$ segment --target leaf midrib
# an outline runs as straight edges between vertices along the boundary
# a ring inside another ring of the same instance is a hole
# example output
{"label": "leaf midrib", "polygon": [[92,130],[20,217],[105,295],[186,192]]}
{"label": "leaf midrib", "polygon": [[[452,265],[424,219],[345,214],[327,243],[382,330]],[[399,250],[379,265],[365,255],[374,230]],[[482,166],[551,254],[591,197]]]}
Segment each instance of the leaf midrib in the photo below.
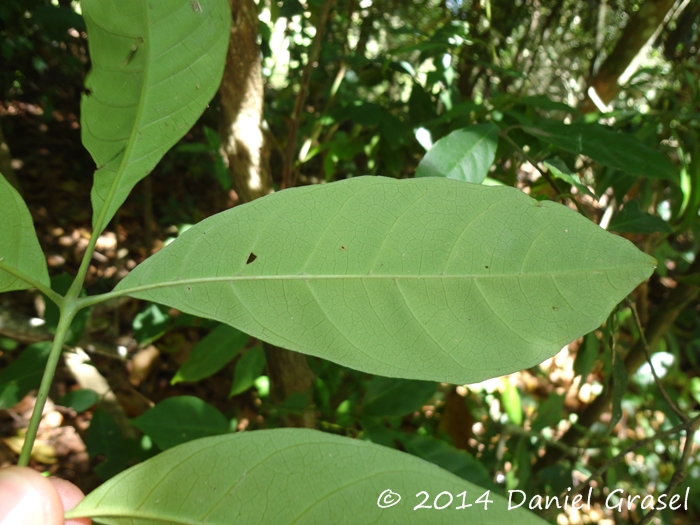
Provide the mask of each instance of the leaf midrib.
{"label": "leaf midrib", "polygon": [[122,519],[127,518],[139,520],[150,520],[166,524],[177,525],[201,525],[205,522],[196,519],[192,520],[164,514],[156,514],[151,512],[137,511],[129,508],[111,507],[107,509],[89,509],[89,512],[80,512],[80,508],[74,512],[68,511],[65,515],[66,519],[75,519],[87,517],[92,519],[99,518],[111,518]]}
{"label": "leaf midrib", "polygon": [[137,133],[140,125],[143,113],[148,86],[149,73],[152,66],[152,61],[148,59],[151,53],[150,27],[148,17],[148,9],[141,9],[141,22],[143,25],[143,36],[142,49],[147,55],[146,63],[149,66],[142,69],[143,77],[138,104],[138,108],[130,134],[118,169],[114,170],[115,174],[108,192],[103,201],[98,220],[94,225],[93,230],[93,236],[100,235],[107,225],[105,219],[109,213],[109,209],[123,177],[127,167],[132,163],[128,161],[136,141]]}
{"label": "leaf midrib", "polygon": [[462,160],[470,156],[474,158],[474,151],[480,144],[486,140],[491,138],[490,135],[482,136],[460,157],[453,164],[448,171],[448,173],[452,173],[455,168],[460,165]]}
{"label": "leaf midrib", "polygon": [[190,284],[203,284],[221,282],[279,281],[342,280],[419,280],[488,279],[535,278],[604,273],[611,271],[629,270],[627,271],[640,270],[648,271],[650,266],[642,265],[611,268],[528,273],[494,274],[347,274],[300,274],[227,276],[207,277],[164,281],[150,284],[121,289],[117,287],[111,295],[125,295],[153,289],[180,286]]}

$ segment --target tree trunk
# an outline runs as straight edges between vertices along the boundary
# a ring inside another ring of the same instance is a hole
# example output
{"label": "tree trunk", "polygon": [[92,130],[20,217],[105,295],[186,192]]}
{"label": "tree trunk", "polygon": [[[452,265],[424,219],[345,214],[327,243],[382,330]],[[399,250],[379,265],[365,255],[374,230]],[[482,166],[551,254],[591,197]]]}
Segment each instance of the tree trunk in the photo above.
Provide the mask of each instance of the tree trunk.
{"label": "tree trunk", "polygon": [[[262,127],[263,117],[263,82],[261,70],[261,54],[257,43],[258,23],[257,8],[253,0],[229,0],[232,12],[231,35],[220,93],[222,109],[222,144],[232,177],[233,187],[241,203],[249,202],[272,192],[272,181],[269,165],[269,152]],[[315,377],[307,364],[305,355],[265,344],[265,349],[273,398],[277,401],[282,401],[293,393],[308,393]],[[287,416],[287,424],[296,427],[313,427],[314,412],[310,409],[300,416]]]}
{"label": "tree trunk", "polygon": [[263,119],[263,85],[260,50],[257,43],[258,25],[257,8],[253,0],[229,0],[232,12],[231,34],[224,73],[220,90],[220,97],[222,109],[222,142],[225,155],[231,175],[234,190],[237,194],[240,202],[248,202],[272,192],[272,182],[269,167],[269,153],[265,145],[262,123]]}
{"label": "tree trunk", "polygon": [[[305,355],[265,343],[264,347],[271,387],[271,394],[273,401],[279,403],[294,393],[307,395],[311,403],[311,390],[314,380],[314,375],[307,363]],[[315,412],[312,404],[299,414],[288,414],[285,418],[286,424],[291,427],[304,428],[315,428]]]}
{"label": "tree trunk", "polygon": [[[676,0],[646,0],[630,18],[612,52],[605,60],[597,72],[589,82],[589,88],[593,88],[603,104],[608,104],[616,97],[620,90],[618,80],[659,27],[674,4]],[[581,102],[579,109],[585,114],[596,110],[596,105],[586,92],[586,98]]]}

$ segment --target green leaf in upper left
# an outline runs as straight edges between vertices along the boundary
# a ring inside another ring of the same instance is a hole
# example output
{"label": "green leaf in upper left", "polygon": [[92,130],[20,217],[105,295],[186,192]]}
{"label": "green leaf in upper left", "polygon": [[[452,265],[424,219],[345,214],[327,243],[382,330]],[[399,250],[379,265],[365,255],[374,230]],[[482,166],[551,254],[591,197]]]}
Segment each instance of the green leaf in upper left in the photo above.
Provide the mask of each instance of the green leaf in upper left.
{"label": "green leaf in upper left", "polygon": [[154,2],[139,0],[83,0],[82,7],[88,31],[92,69],[85,82],[86,92],[81,103],[82,142],[91,154],[97,166],[91,198],[94,211],[93,228],[97,234],[104,228],[134,186],[149,173],[162,157],[191,127],[202,113],[218,88],[222,77],[229,37],[230,9],[225,0],[161,0]]}
{"label": "green leaf in upper left", "polygon": [[0,230],[0,292],[28,289],[34,286],[31,282],[24,280],[23,276],[50,288],[50,282],[46,262],[34,230],[33,220],[25,203],[19,194],[1,174],[0,176],[0,207],[3,224]]}

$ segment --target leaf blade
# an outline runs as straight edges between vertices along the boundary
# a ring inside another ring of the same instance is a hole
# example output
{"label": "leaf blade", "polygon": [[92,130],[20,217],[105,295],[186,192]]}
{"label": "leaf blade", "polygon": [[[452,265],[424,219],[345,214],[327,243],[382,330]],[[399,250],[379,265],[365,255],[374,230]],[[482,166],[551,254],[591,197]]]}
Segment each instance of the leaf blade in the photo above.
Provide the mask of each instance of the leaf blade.
{"label": "leaf blade", "polygon": [[31,284],[17,275],[21,275],[35,280],[50,290],[51,286],[46,261],[35,232],[32,217],[23,199],[11,184],[0,173],[0,207],[4,223],[0,231],[0,293],[31,288]]}
{"label": "leaf blade", "polygon": [[628,240],[611,235],[564,206],[536,201],[512,188],[484,186],[437,178],[396,180],[365,176],[322,186],[286,190],[204,220],[134,270],[115,288],[115,292],[162,303],[194,315],[216,319],[273,344],[324,358],[357,369],[381,375],[458,383],[474,382],[530,367],[555,354],[572,340],[598,327],[613,307],[654,270],[655,260],[637,250]]}
{"label": "leaf blade", "polygon": [[414,380],[391,378],[376,376],[369,383],[363,402],[363,413],[370,417],[393,416],[402,416],[417,410],[434,394],[437,387],[437,383]]}
{"label": "leaf blade", "polygon": [[[161,523],[214,524],[230,523],[234,515],[237,523],[268,523],[270,515],[278,525],[329,523],[339,524],[382,523],[450,524],[468,517],[470,524],[509,524],[514,518],[523,525],[543,525],[545,521],[522,509],[507,510],[507,500],[491,492],[488,510],[475,501],[485,490],[416,457],[362,441],[301,429],[276,429],[255,431],[204,439],[179,446],[125,472],[93,491],[74,509],[66,513],[68,517],[94,517],[107,524],[138,523],[142,525]],[[414,495],[424,489],[434,497],[446,489],[454,495],[453,503],[440,512],[414,512],[413,507],[422,500]],[[381,509],[377,504],[378,497],[387,488],[403,496],[396,506]],[[463,510],[454,509],[463,502],[457,494],[464,490],[471,507]]]}
{"label": "leaf blade", "polygon": [[485,179],[491,166],[494,162],[498,139],[499,128],[492,124],[479,124],[457,130],[438,140],[426,154],[419,164],[416,171],[415,177],[444,177],[479,184]]}
{"label": "leaf blade", "polygon": [[262,373],[266,363],[265,356],[263,349],[260,346],[252,348],[245,353],[236,364],[231,388],[229,394],[229,398],[244,392],[253,386],[256,380]]}
{"label": "leaf blade", "polygon": [[162,157],[189,129],[204,110],[217,89],[223,73],[224,59],[229,36],[230,10],[224,0],[200,0],[195,10],[189,0],[171,0],[150,4],[136,0],[86,0],[83,4],[83,12],[88,29],[90,54],[93,66],[85,82],[87,92],[81,100],[81,130],[83,143],[91,154],[97,166],[91,197],[94,212],[93,229],[100,232],[124,201],[135,184],[148,174]]}
{"label": "leaf blade", "polygon": [[616,132],[602,125],[578,123],[566,124],[556,121],[546,121],[537,124],[537,127],[523,127],[524,131],[542,140],[575,154],[583,154],[604,165],[616,168],[630,175],[665,179],[675,181],[679,179],[678,171],[663,153],[652,148],[628,134]]}
{"label": "leaf blade", "polygon": [[608,227],[609,231],[615,231],[621,233],[636,233],[647,234],[659,232],[664,233],[671,233],[672,231],[668,223],[658,216],[652,215],[641,210],[638,201],[629,201],[612,219]]}
{"label": "leaf blade", "polygon": [[171,381],[172,385],[181,382],[195,382],[215,374],[219,371],[241,351],[249,339],[248,335],[227,325],[219,325],[195,345],[188,359],[184,362]]}
{"label": "leaf blade", "polygon": [[158,447],[163,450],[203,437],[227,433],[229,429],[229,424],[225,417],[216,408],[197,397],[191,396],[177,396],[167,398],[131,421],[140,430],[151,437]]}

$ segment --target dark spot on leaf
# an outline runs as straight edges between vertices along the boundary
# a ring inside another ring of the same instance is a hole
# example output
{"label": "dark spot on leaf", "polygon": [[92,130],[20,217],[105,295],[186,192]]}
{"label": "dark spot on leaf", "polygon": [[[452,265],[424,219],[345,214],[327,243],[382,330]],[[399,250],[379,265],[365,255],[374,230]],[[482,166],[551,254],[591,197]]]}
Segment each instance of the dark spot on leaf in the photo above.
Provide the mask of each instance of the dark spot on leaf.
{"label": "dark spot on leaf", "polygon": [[346,250],[346,247],[343,245],[341,245],[341,250]]}
{"label": "dark spot on leaf", "polygon": [[190,291],[191,289],[191,287],[189,286],[187,286],[187,290]]}
{"label": "dark spot on leaf", "polygon": [[558,311],[558,308],[553,306],[552,308],[554,311]]}
{"label": "dark spot on leaf", "polygon": [[486,269],[490,268],[488,267],[490,266],[485,266]]}
{"label": "dark spot on leaf", "polygon": [[257,258],[257,256],[252,252],[251,252],[246,262],[246,264],[250,264],[256,260]]}

